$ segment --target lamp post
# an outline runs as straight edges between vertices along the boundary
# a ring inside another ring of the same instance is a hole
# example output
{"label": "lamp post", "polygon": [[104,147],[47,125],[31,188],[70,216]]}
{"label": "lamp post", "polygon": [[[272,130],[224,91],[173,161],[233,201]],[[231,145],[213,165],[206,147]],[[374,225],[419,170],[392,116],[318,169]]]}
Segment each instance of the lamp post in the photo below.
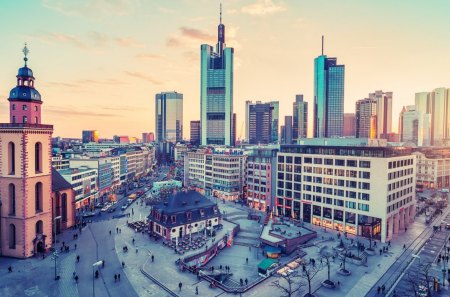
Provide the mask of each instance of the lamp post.
{"label": "lamp post", "polygon": [[101,265],[102,265],[102,261],[98,261],[92,264],[93,278],[93,297],[95,297],[95,267],[97,267]]}
{"label": "lamp post", "polygon": [[63,218],[60,216],[58,216],[53,219],[54,220],[53,224],[54,230],[54,237],[55,235],[54,242],[53,254],[54,262],[54,274],[55,280],[58,280],[59,278],[57,275],[57,256],[58,258],[56,243],[56,226],[57,220]]}

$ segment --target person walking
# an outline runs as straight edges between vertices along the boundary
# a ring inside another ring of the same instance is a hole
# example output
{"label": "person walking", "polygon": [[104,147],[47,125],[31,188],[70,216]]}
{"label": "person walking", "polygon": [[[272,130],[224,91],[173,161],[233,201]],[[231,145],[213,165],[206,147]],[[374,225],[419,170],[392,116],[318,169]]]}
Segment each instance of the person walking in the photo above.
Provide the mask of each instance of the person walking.
{"label": "person walking", "polygon": [[122,260],[122,264],[121,262],[122,266],[123,269],[125,266],[125,264]]}
{"label": "person walking", "polygon": [[178,285],[179,286],[179,290],[180,292],[182,288],[182,284],[180,281]]}
{"label": "person walking", "polygon": [[102,260],[102,268],[104,268],[105,264],[105,260]]}
{"label": "person walking", "polygon": [[114,282],[118,281],[117,280],[117,274],[114,274]]}
{"label": "person walking", "polygon": [[78,283],[78,279],[79,279],[78,275],[76,275],[75,278],[76,283]]}
{"label": "person walking", "polygon": [[113,234],[112,233],[110,229],[109,231],[109,235]]}
{"label": "person walking", "polygon": [[249,279],[245,278],[245,283],[247,287],[248,284],[248,280]]}
{"label": "person walking", "polygon": [[78,263],[80,260],[80,256],[78,254],[76,258],[77,260]]}
{"label": "person walking", "polygon": [[75,251],[77,248],[77,244],[74,244]]}
{"label": "person walking", "polygon": [[246,258],[246,264],[248,264],[248,258]]}
{"label": "person walking", "polygon": [[151,256],[151,261],[154,262],[154,255]]}
{"label": "person walking", "polygon": [[8,269],[8,273],[12,273],[12,266],[9,266]]}
{"label": "person walking", "polygon": [[196,293],[194,294],[198,295],[199,294],[198,291],[198,286],[196,286],[196,292],[195,290]]}
{"label": "person walking", "polygon": [[118,280],[120,283],[120,273],[118,273]]}

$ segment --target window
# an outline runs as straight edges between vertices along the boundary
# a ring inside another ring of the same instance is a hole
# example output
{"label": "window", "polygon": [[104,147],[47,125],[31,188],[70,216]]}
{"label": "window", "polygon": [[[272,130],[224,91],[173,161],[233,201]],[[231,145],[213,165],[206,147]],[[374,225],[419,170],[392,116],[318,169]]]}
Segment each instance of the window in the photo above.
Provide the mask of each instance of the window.
{"label": "window", "polygon": [[62,216],[62,220],[63,222],[67,222],[67,194],[65,193],[63,193],[61,197]]}
{"label": "window", "polygon": [[16,123],[16,116],[12,116],[12,123]]}
{"label": "window", "polygon": [[16,105],[14,104],[12,104],[12,110],[16,110]]}
{"label": "window", "polygon": [[28,121],[27,116],[23,116],[23,123],[27,123]]}
{"label": "window", "polygon": [[9,173],[10,175],[14,175],[15,173],[15,145],[13,142],[9,142],[8,147],[8,161]]}
{"label": "window", "polygon": [[35,117],[35,124],[38,124],[38,117]]}
{"label": "window", "polygon": [[22,110],[26,111],[28,108],[28,106],[27,105],[23,105],[22,108]]}
{"label": "window", "polygon": [[9,205],[9,215],[15,215],[16,208],[15,185],[11,183],[8,187]]}
{"label": "window", "polygon": [[39,220],[36,224],[35,228],[36,234],[43,234],[43,224],[42,220]]}
{"label": "window", "polygon": [[38,106],[34,106],[34,110],[37,111],[38,111]]}
{"label": "window", "polygon": [[36,213],[41,212],[42,212],[43,209],[42,205],[43,201],[42,196],[43,193],[42,184],[41,182],[37,182],[35,186],[35,209]]}
{"label": "window", "polygon": [[16,228],[14,224],[10,224],[9,227],[9,248],[11,249],[15,249],[16,247]]}
{"label": "window", "polygon": [[38,172],[42,172],[42,144],[39,142],[38,141],[35,145],[35,171]]}
{"label": "window", "polygon": [[172,215],[171,218],[172,223],[176,223],[176,216],[174,215]]}

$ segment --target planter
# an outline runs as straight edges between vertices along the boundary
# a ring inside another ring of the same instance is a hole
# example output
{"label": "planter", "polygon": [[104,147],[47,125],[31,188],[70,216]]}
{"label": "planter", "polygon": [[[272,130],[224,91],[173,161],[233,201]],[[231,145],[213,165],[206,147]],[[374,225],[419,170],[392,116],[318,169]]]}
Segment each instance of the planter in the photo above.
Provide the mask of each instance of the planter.
{"label": "planter", "polygon": [[351,273],[350,271],[345,269],[346,270],[342,269],[340,269],[336,272],[339,274],[344,276],[348,276],[352,274]]}
{"label": "planter", "polygon": [[335,284],[334,282],[329,280],[326,280],[321,283],[323,287],[332,289],[335,288]]}
{"label": "planter", "polygon": [[354,264],[359,266],[362,265],[363,265],[362,259],[358,257],[354,256],[356,257],[349,258],[349,261]]}
{"label": "planter", "polygon": [[302,296],[304,297],[315,297],[315,295],[307,293],[304,295]]}
{"label": "planter", "polygon": [[365,252],[369,255],[376,255],[376,251],[372,248],[367,248],[366,250],[365,248]]}

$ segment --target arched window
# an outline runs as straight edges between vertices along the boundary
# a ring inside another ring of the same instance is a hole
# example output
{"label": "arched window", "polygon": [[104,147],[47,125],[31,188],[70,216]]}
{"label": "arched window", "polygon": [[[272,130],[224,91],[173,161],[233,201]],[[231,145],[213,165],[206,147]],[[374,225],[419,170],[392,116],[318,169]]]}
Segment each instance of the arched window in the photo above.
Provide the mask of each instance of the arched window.
{"label": "arched window", "polygon": [[43,234],[43,224],[42,220],[39,220],[36,224],[35,228],[36,230],[36,234]]}
{"label": "arched window", "polygon": [[42,144],[39,142],[38,141],[35,145],[35,171],[38,172],[42,172]]}
{"label": "arched window", "polygon": [[16,110],[16,104],[12,104],[12,110]]}
{"label": "arched window", "polygon": [[23,123],[27,123],[28,121],[27,116],[23,116]]}
{"label": "arched window", "polygon": [[35,117],[35,124],[38,124],[38,117]]}
{"label": "arched window", "polygon": [[43,207],[42,206],[43,201],[42,197],[43,193],[42,184],[41,182],[37,182],[35,186],[35,209],[36,213],[41,212],[42,212]]}
{"label": "arched window", "polygon": [[8,187],[9,193],[8,192],[9,200],[9,215],[15,215],[16,208],[15,185],[11,183],[10,183]]}
{"label": "arched window", "polygon": [[62,220],[63,222],[67,222],[67,194],[65,193],[64,192],[61,196],[62,215]]}
{"label": "arched window", "polygon": [[14,224],[10,224],[9,227],[9,248],[11,249],[15,249],[16,247],[16,228]]}
{"label": "arched window", "polygon": [[14,175],[15,173],[15,145],[13,142],[9,142],[8,147],[8,161],[9,173],[10,175]]}

